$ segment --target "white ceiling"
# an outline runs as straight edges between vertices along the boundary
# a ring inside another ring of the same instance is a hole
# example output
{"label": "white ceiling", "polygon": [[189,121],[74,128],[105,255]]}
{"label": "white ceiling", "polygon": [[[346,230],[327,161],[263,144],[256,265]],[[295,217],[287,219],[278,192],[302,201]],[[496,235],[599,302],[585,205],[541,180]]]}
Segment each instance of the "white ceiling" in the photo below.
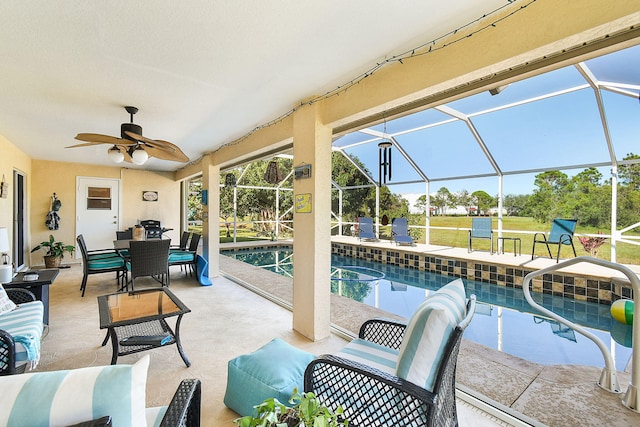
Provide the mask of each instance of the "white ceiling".
{"label": "white ceiling", "polygon": [[[99,133],[120,137],[120,124],[130,119],[123,106],[132,105],[140,109],[133,121],[143,127],[145,137],[175,142],[192,160],[243,135],[290,110],[303,99],[323,93],[345,83],[384,59],[426,43],[509,3],[509,0],[458,0],[454,2],[416,0],[397,2],[385,0],[243,0],[133,1],[63,0],[59,1],[3,0],[0,8],[0,133],[34,159],[113,165],[107,158],[108,145],[69,149],[63,147],[79,143],[73,138],[78,132]],[[152,159],[142,167],[157,170],[175,170],[184,164]]]}

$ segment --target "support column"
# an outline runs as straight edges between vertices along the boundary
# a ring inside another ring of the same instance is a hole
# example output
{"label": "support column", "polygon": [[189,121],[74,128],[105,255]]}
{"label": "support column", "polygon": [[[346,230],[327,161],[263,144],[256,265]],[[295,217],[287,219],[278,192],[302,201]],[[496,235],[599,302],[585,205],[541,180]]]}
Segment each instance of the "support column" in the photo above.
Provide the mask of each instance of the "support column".
{"label": "support column", "polygon": [[293,131],[294,166],[311,164],[311,178],[294,179],[294,236],[293,317],[293,329],[313,341],[328,338],[330,334],[330,262],[331,242],[330,238],[331,214],[331,129],[321,123],[320,104],[313,104],[302,108],[295,113]]}
{"label": "support column", "polygon": [[203,167],[203,191],[207,191],[207,204],[203,206],[203,233],[202,237],[203,243],[203,256],[208,262],[208,277],[212,278],[219,275],[220,223],[220,171],[219,166],[212,165],[209,157],[205,157]]}

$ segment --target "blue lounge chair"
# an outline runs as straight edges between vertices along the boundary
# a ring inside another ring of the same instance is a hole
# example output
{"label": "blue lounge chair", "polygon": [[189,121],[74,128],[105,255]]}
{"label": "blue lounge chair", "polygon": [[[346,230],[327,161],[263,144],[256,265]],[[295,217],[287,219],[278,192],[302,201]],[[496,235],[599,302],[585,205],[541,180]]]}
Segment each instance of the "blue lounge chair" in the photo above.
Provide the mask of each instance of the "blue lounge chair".
{"label": "blue lounge chair", "polygon": [[359,217],[358,219],[359,223],[358,228],[358,235],[360,240],[377,240],[377,237],[374,231],[373,226],[373,221],[371,217]]}
{"label": "blue lounge chair", "polygon": [[493,254],[493,242],[492,219],[490,218],[472,218],[472,226],[469,232],[468,241],[468,251],[469,253],[473,251],[472,246],[472,239],[490,239],[490,254]]}
{"label": "blue lounge chair", "polygon": [[405,218],[394,218],[392,221],[392,234],[393,238],[397,245],[414,245],[414,241],[408,233],[408,220]]}
{"label": "blue lounge chair", "polygon": [[571,245],[574,255],[574,257],[577,256],[575,248],[573,244],[573,236],[577,223],[577,219],[553,219],[552,227],[548,237],[546,237],[545,233],[535,233],[532,251],[532,261],[534,258],[536,243],[545,243],[550,258],[553,259],[549,246],[551,244],[558,245],[558,249],[557,253],[556,262],[558,262],[562,245]]}

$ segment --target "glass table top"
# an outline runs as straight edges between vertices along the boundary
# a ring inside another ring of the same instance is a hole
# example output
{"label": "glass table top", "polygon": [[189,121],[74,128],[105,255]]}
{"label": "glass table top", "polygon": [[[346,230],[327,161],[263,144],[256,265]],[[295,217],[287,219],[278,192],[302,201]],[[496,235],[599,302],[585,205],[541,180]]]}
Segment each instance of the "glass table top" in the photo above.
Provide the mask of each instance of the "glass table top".
{"label": "glass table top", "polygon": [[124,293],[120,293],[99,297],[99,305],[103,308],[107,307],[109,315],[109,323],[117,323],[146,318],[159,318],[182,314],[190,311],[179,299],[165,288]]}

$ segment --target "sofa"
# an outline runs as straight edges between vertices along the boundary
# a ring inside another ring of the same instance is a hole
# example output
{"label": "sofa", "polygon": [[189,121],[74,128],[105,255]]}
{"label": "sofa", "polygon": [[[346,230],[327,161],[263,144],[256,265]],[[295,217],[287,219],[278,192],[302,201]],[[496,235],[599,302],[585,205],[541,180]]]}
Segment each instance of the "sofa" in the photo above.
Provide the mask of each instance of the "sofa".
{"label": "sofa", "polygon": [[113,365],[88,367],[70,370],[28,373],[0,377],[0,389],[3,395],[0,401],[0,426],[49,426],[53,427],[72,426],[106,426],[129,427],[152,426],[183,426],[196,427],[200,426],[201,385],[198,379],[187,379],[182,381],[168,406],[146,408],[146,380],[150,357],[146,355],[133,365]]}
{"label": "sofa", "polygon": [[44,307],[42,302],[37,300],[33,293],[25,289],[5,289],[0,284],[0,376],[24,372],[27,367],[33,368],[37,365],[40,355],[40,343],[43,331],[43,325]]}

